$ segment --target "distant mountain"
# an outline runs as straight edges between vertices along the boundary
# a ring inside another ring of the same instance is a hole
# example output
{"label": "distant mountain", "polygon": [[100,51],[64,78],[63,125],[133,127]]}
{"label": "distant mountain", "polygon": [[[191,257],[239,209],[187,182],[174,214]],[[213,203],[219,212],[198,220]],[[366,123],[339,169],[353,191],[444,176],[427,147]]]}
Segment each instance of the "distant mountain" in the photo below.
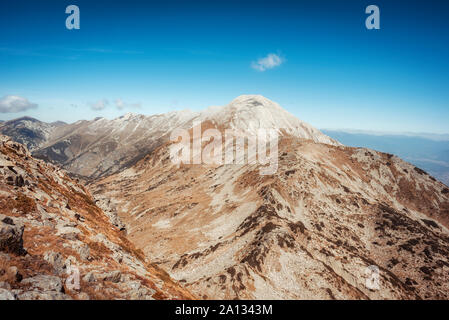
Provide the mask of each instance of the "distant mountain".
{"label": "distant mountain", "polygon": [[449,141],[449,134],[438,134],[434,133],[416,132],[399,132],[377,131],[370,130],[348,129],[324,129],[321,131],[325,131],[341,133],[357,134],[373,136],[392,136],[407,137],[422,138],[437,141]]}
{"label": "distant mountain", "polygon": [[346,145],[357,147],[364,147],[397,155],[423,169],[447,185],[449,185],[449,138],[445,140],[445,135],[439,135],[421,134],[417,136],[412,136],[408,132],[404,135],[392,134],[387,134],[363,132],[363,133],[351,131],[327,130],[322,130],[323,132]]}
{"label": "distant mountain", "polygon": [[46,123],[30,117],[22,117],[20,118],[0,123],[0,134],[12,137],[15,141],[25,145],[31,152],[37,149],[48,140],[55,129],[65,125],[65,122]]}
{"label": "distant mountain", "polygon": [[253,134],[259,128],[269,128],[277,130],[281,134],[287,134],[323,143],[338,145],[338,142],[328,137],[316,129],[287,112],[277,104],[264,97],[255,95],[243,95],[233,100],[230,104],[220,107],[211,107],[200,112],[193,112],[188,110],[171,112],[163,114],[148,116],[130,113],[112,120],[97,118],[91,121],[79,121],[72,124],[49,124],[30,118],[23,118],[7,122],[0,129],[0,133],[10,136],[15,140],[28,146],[36,157],[61,165],[69,171],[75,174],[90,178],[102,177],[117,172],[134,164],[163,143],[168,141],[170,133],[177,128],[190,129],[196,120],[236,130],[243,134]]}

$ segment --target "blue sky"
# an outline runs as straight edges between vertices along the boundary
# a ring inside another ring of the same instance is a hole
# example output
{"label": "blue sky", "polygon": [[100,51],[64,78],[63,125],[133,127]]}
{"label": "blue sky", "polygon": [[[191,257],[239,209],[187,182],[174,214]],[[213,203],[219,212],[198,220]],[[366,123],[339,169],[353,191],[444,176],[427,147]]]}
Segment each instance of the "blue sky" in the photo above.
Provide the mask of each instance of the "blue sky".
{"label": "blue sky", "polygon": [[[102,1],[28,1],[2,0],[0,4],[0,99],[16,96],[38,106],[25,111],[12,113],[0,108],[0,119],[6,120],[28,115],[46,121],[62,120],[68,122],[100,116],[111,118],[119,116],[128,111],[149,114],[185,109],[199,110],[211,105],[224,105],[240,94],[261,94],[277,102],[293,114],[319,128],[345,128],[382,131],[449,133],[449,1],[351,1],[233,1]],[[65,7],[71,4],[79,5],[81,13],[81,30],[65,29]],[[381,30],[365,29],[365,7],[371,4],[379,5]],[[279,66],[261,71],[254,67],[254,63],[272,53],[281,59]]]}

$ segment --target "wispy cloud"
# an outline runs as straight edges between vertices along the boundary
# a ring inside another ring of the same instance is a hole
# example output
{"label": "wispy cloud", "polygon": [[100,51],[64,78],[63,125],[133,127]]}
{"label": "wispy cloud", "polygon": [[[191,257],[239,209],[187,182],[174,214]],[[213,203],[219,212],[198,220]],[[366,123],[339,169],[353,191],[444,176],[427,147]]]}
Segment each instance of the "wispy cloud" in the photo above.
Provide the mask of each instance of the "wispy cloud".
{"label": "wispy cloud", "polygon": [[88,104],[92,110],[96,111],[100,111],[105,109],[111,106],[115,105],[115,108],[119,110],[128,109],[136,109],[141,108],[141,103],[132,103],[126,102],[119,98],[115,100],[113,104],[110,103],[108,99],[103,99],[99,100],[96,102],[92,103],[88,103]]}
{"label": "wispy cloud", "polygon": [[15,56],[24,56],[42,58],[51,58],[67,60],[77,60],[87,55],[97,54],[100,55],[104,54],[105,55],[109,54],[122,55],[140,55],[145,53],[143,51],[133,50],[113,50],[105,48],[71,48],[59,47],[54,47],[25,48],[18,49],[11,47],[0,47],[0,54],[10,55]]}
{"label": "wispy cloud", "polygon": [[41,57],[52,58],[59,58],[59,56],[52,54],[47,53],[42,51],[43,50],[29,49],[20,49],[4,47],[0,47],[0,53],[8,55],[17,56]]}
{"label": "wispy cloud", "polygon": [[90,108],[95,111],[99,111],[103,110],[109,105],[109,101],[107,99],[103,99],[93,103],[89,103]]}
{"label": "wispy cloud", "polygon": [[273,53],[269,53],[266,57],[258,59],[259,60],[251,62],[251,67],[256,70],[261,72],[280,66],[284,61],[284,59],[278,55]]}
{"label": "wispy cloud", "polygon": [[18,96],[11,95],[7,95],[0,99],[0,113],[16,113],[24,111],[31,109],[34,109],[38,107],[38,104],[33,103],[28,100],[28,99]]}
{"label": "wispy cloud", "polygon": [[66,50],[77,52],[99,53],[103,53],[108,54],[108,53],[113,54],[120,54],[131,55],[144,54],[144,52],[143,51],[133,50],[114,50],[106,48],[100,48],[93,47],[91,48],[67,48]]}
{"label": "wispy cloud", "polygon": [[121,99],[117,99],[116,101],[115,99],[115,104],[117,109],[120,110],[132,108],[139,108],[141,107],[141,103],[129,103],[125,102]]}

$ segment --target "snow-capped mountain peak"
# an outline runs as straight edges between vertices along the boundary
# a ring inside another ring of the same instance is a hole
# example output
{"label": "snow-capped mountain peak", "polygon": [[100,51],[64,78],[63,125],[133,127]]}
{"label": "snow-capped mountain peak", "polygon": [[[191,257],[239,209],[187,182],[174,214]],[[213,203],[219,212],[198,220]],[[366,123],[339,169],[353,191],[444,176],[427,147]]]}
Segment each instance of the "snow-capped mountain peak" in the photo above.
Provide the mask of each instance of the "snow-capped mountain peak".
{"label": "snow-capped mountain peak", "polygon": [[301,120],[281,107],[280,105],[261,95],[241,95],[230,102],[227,106],[210,108],[201,113],[200,117],[201,121],[212,120],[223,127],[233,129],[248,134],[256,134],[258,129],[262,128],[267,129],[273,129],[282,135],[288,134],[300,138],[312,140],[316,142],[334,145],[340,145],[340,143],[327,136],[312,126]]}
{"label": "snow-capped mountain peak", "polygon": [[278,104],[271,100],[261,95],[240,95],[229,103],[227,106],[229,108],[239,109],[240,108],[253,108],[260,107],[279,110],[283,108]]}

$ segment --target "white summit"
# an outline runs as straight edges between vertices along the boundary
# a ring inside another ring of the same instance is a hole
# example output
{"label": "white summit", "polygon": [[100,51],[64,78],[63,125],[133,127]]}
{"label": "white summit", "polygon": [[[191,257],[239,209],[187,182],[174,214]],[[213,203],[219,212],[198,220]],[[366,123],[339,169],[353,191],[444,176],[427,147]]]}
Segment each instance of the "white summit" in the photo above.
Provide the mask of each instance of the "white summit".
{"label": "white summit", "polygon": [[245,132],[249,134],[256,134],[259,128],[270,129],[274,129],[280,134],[288,134],[300,138],[313,140],[314,142],[323,143],[334,145],[341,145],[337,142],[307,123],[299,119],[284,109],[278,104],[260,95],[242,95],[232,100],[228,105],[221,107],[211,107],[203,111],[197,119],[203,121],[210,120],[224,127],[233,129]]}

